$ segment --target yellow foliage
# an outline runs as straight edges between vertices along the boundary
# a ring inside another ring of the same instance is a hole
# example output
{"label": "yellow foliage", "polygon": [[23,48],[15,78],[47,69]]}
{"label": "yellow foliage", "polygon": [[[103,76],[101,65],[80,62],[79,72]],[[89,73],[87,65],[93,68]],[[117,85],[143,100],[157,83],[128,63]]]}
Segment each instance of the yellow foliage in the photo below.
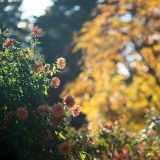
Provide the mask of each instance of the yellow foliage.
{"label": "yellow foliage", "polygon": [[62,95],[68,92],[76,97],[79,97],[77,101],[82,106],[82,110],[86,115],[89,122],[105,120],[116,120],[121,115],[125,115],[127,120],[125,121],[133,128],[138,129],[143,125],[145,113],[149,112],[150,108],[153,107],[159,110],[160,104],[160,28],[160,0],[107,0],[106,4],[98,5],[93,12],[94,18],[90,21],[86,22],[82,28],[79,36],[75,38],[75,51],[81,50],[83,55],[81,61],[83,64],[82,71],[75,81],[67,86]]}

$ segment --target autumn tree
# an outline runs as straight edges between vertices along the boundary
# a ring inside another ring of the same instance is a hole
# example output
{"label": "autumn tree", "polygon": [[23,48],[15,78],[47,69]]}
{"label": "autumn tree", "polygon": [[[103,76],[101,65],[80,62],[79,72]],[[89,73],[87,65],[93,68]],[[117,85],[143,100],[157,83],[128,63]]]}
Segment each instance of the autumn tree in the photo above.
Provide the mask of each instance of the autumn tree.
{"label": "autumn tree", "polygon": [[120,116],[124,116],[124,121],[129,123],[129,126],[137,129],[144,123],[144,115],[150,112],[150,108],[156,108],[158,111],[160,104],[160,26],[160,0],[109,0],[104,4],[98,4],[93,13],[95,17],[94,19],[85,23],[79,35],[75,40],[76,46],[74,51],[81,50],[84,55],[80,61],[82,65],[82,71],[74,82],[70,84],[66,87],[66,91],[70,92],[74,96],[79,97],[78,102],[82,107],[83,112],[86,114],[89,121],[102,121],[107,119],[114,120]]}

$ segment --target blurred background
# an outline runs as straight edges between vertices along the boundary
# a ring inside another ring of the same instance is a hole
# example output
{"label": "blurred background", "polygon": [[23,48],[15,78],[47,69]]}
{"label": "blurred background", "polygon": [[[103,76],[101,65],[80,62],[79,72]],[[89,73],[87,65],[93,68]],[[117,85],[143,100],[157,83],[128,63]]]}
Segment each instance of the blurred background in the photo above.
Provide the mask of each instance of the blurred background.
{"label": "blurred background", "polygon": [[48,63],[52,63],[59,57],[65,57],[67,61],[67,66],[61,77],[61,87],[55,91],[51,90],[48,99],[49,103],[52,104],[65,94],[71,94],[76,97],[77,102],[82,108],[83,113],[78,119],[74,119],[73,125],[80,126],[85,120],[93,124],[108,121],[114,121],[121,117],[128,128],[138,130],[144,125],[145,119],[145,115],[150,113],[152,108],[159,112],[160,100],[160,12],[160,0],[0,0],[0,28],[3,30],[8,28],[12,36],[17,38],[21,41],[27,38],[33,25],[38,25],[45,31],[41,39],[42,43],[39,49]]}

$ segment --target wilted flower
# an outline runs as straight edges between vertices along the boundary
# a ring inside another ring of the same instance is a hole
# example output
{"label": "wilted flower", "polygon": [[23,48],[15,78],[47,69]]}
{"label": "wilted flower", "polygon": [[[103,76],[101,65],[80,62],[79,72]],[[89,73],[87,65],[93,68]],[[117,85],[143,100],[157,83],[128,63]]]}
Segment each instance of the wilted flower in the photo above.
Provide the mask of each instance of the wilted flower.
{"label": "wilted flower", "polygon": [[73,97],[69,95],[67,95],[63,97],[64,102],[67,107],[70,108],[74,106],[75,105],[75,101]]}
{"label": "wilted flower", "polygon": [[53,77],[50,82],[51,89],[52,88],[58,88],[60,84],[60,81],[58,77]]}
{"label": "wilted flower", "polygon": [[63,122],[63,117],[55,117],[54,120],[54,125],[57,126],[62,124]]}
{"label": "wilted flower", "polygon": [[3,47],[4,49],[12,45],[13,45],[13,40],[11,38],[7,38],[3,44]]}
{"label": "wilted flower", "polygon": [[17,117],[21,120],[25,120],[28,116],[28,112],[25,108],[19,107],[17,110]]}
{"label": "wilted flower", "polygon": [[58,146],[58,149],[60,153],[67,156],[67,155],[71,155],[71,147],[69,143],[65,142],[61,144]]}
{"label": "wilted flower", "polygon": [[11,120],[13,116],[13,111],[9,111],[11,112],[7,112],[6,115],[6,120]]}
{"label": "wilted flower", "polygon": [[54,104],[52,107],[52,114],[56,117],[61,117],[65,115],[64,106],[60,104]]}
{"label": "wilted flower", "polygon": [[36,62],[35,66],[33,68],[33,72],[37,73],[38,72],[43,71],[43,66],[40,62]]}
{"label": "wilted flower", "polygon": [[42,29],[37,26],[34,26],[32,29],[32,35],[35,37],[40,37],[41,36],[43,31],[42,30]]}
{"label": "wilted flower", "polygon": [[57,66],[58,69],[62,69],[66,66],[66,62],[65,58],[61,57],[59,58],[58,58],[56,62]]}
{"label": "wilted flower", "polygon": [[72,108],[71,112],[73,117],[77,117],[80,113],[81,111],[81,107],[76,105]]}
{"label": "wilted flower", "polygon": [[40,105],[40,107],[39,105],[37,109],[38,113],[42,114],[49,113],[49,107],[46,105]]}
{"label": "wilted flower", "polygon": [[42,131],[42,137],[44,140],[48,140],[52,137],[51,133],[49,129],[46,129]]}
{"label": "wilted flower", "polygon": [[49,71],[51,65],[50,64],[46,64],[44,67],[44,71],[47,72]]}

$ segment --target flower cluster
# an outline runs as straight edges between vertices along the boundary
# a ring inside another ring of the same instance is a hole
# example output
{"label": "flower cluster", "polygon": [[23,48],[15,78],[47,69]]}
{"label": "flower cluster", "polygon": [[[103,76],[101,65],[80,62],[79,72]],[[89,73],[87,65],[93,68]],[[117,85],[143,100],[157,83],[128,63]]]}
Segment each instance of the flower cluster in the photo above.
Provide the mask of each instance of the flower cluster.
{"label": "flower cluster", "polygon": [[[48,114],[53,115],[54,119],[54,124],[59,125],[61,125],[63,123],[63,119],[66,115],[66,111],[70,111],[69,112],[73,117],[77,117],[80,113],[81,111],[81,107],[76,105],[75,103],[75,99],[71,96],[67,95],[63,97],[63,103],[57,103],[53,105],[50,108],[49,106],[44,104],[45,105],[41,105],[37,107],[37,112],[41,115],[43,115]],[[64,102],[64,106],[63,104]]]}
{"label": "flower cluster", "polygon": [[73,117],[77,117],[79,114],[81,110],[81,107],[76,105],[75,101],[73,97],[69,95],[67,95],[63,97],[64,103],[69,110],[71,110],[71,113]]}
{"label": "flower cluster", "polygon": [[[0,52],[0,89],[1,87],[0,94],[4,96],[0,100],[3,99],[0,105],[1,109],[0,124],[0,140],[6,137],[6,144],[9,145],[16,141],[18,146],[12,150],[20,150],[20,152],[24,154],[23,160],[27,157],[34,159],[52,159],[51,157],[58,159],[62,159],[65,157],[69,157],[72,153],[72,148],[70,143],[65,138],[65,136],[68,132],[71,116],[75,117],[79,115],[80,111],[80,107],[76,106],[75,99],[71,96],[65,96],[61,102],[50,105],[47,100],[50,89],[57,89],[60,85],[60,79],[56,76],[66,67],[66,60],[62,57],[59,58],[52,64],[45,63],[44,59],[38,51],[37,49],[39,42],[38,38],[42,36],[43,32],[38,26],[34,26],[31,34],[32,38],[28,45],[32,47],[24,48],[15,45],[21,44],[8,36],[10,35],[5,32],[0,32],[1,37],[0,42],[2,52]],[[31,148],[36,148],[37,151],[31,153]],[[37,153],[41,153],[38,156]],[[8,137],[13,137],[13,139]]]}

